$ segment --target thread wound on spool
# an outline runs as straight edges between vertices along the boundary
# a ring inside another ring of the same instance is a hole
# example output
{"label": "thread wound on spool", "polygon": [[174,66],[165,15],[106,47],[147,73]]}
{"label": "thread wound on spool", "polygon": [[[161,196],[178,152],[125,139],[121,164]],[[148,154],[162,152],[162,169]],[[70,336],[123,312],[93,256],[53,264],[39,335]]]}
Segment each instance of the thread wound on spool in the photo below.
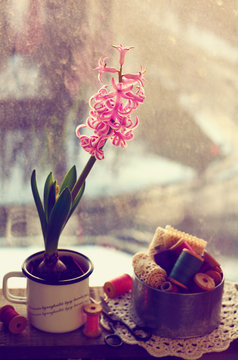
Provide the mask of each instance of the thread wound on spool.
{"label": "thread wound on spool", "polygon": [[204,256],[203,254],[204,262],[201,271],[202,272],[206,272],[211,269],[219,269],[220,267],[220,265],[215,258],[211,256],[211,254],[206,251],[204,251]]}
{"label": "thread wound on spool", "polygon": [[168,249],[167,249],[159,252],[154,255],[154,259],[155,263],[165,270],[168,273],[170,273],[177,259],[177,254],[172,251]]}
{"label": "thread wound on spool", "polygon": [[100,336],[102,331],[102,330],[99,324],[100,320],[100,315],[102,311],[102,306],[99,304],[86,304],[83,309],[87,316],[86,321],[86,323],[83,330],[84,335],[91,338],[95,338]]}
{"label": "thread wound on spool", "polygon": [[192,248],[185,240],[181,239],[179,241],[169,248],[169,250],[173,251],[178,256],[180,255],[183,249],[186,249],[192,252],[192,253],[196,253],[195,252]]}
{"label": "thread wound on spool", "polygon": [[197,254],[196,254],[192,252],[187,249],[183,249],[172,270],[170,274],[169,275],[169,280],[175,283],[175,284],[184,288],[187,288],[189,282],[192,278],[199,270],[200,269],[203,262],[203,258]]}
{"label": "thread wound on spool", "polygon": [[133,281],[130,275],[126,274],[123,274],[123,275],[117,278],[115,278],[109,281],[105,282],[104,287],[104,291],[107,295],[109,298],[113,298],[123,294],[131,290]]}
{"label": "thread wound on spool", "polygon": [[12,334],[18,334],[22,332],[26,327],[27,323],[27,319],[16,312],[13,306],[9,305],[4,305],[0,310],[0,319]]}

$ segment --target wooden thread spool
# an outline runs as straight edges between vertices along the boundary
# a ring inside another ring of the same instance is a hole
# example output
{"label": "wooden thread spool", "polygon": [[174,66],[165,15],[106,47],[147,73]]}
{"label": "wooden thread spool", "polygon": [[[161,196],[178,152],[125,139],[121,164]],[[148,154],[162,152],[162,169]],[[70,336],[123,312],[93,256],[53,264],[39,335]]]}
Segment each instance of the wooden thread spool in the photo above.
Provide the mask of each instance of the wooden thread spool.
{"label": "wooden thread spool", "polygon": [[27,319],[16,312],[13,306],[9,305],[4,305],[0,310],[0,319],[12,334],[18,334],[22,332],[26,327],[27,323]]}
{"label": "wooden thread spool", "polygon": [[215,269],[220,268],[220,265],[214,257],[212,257],[212,255],[206,251],[205,250],[203,256],[204,260],[203,265],[201,269],[201,272],[205,272],[211,269]]}
{"label": "wooden thread spool", "polygon": [[221,273],[215,270],[208,270],[205,274],[209,275],[212,279],[213,277],[213,279],[215,283],[215,285],[217,285],[222,281],[222,277]]}
{"label": "wooden thread spool", "polygon": [[91,338],[95,338],[100,336],[102,332],[102,330],[99,324],[100,316],[100,315],[102,311],[102,306],[99,304],[88,304],[84,306],[84,312],[85,312],[87,316],[86,323],[83,330],[84,335]]}
{"label": "wooden thread spool", "polygon": [[177,293],[178,291],[178,290],[177,286],[169,281],[165,281],[165,282],[161,284],[160,288],[162,291],[169,292]]}
{"label": "wooden thread spool", "polygon": [[208,275],[204,273],[196,273],[194,277],[194,283],[195,283],[198,290],[202,291],[206,291],[213,290],[215,287],[215,282],[213,278],[212,278]]}
{"label": "wooden thread spool", "polygon": [[193,277],[199,270],[200,269],[203,262],[203,258],[197,254],[188,250],[189,249],[183,249],[172,270],[168,278],[170,281],[186,290],[188,289],[188,285],[190,281]]}
{"label": "wooden thread spool", "polygon": [[127,292],[132,288],[133,281],[130,275],[126,274],[123,275],[110,281],[104,283],[104,291],[107,295],[110,298],[114,298]]}
{"label": "wooden thread spool", "polygon": [[221,267],[222,266],[217,266],[213,269],[216,271],[220,273],[221,275],[222,277],[223,275],[223,271]]}

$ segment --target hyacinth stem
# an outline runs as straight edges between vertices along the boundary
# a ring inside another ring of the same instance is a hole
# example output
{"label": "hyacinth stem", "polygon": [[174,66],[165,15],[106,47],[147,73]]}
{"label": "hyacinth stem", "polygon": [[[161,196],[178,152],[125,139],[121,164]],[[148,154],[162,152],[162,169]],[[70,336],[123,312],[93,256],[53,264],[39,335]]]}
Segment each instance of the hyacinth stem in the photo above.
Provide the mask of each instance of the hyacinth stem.
{"label": "hyacinth stem", "polygon": [[87,177],[93,166],[96,161],[96,160],[95,156],[92,155],[89,159],[85,166],[74,187],[72,191],[72,201],[74,200],[78,193],[85,180]]}
{"label": "hyacinth stem", "polygon": [[118,74],[119,79],[119,83],[122,83],[122,67],[121,65],[120,70]]}

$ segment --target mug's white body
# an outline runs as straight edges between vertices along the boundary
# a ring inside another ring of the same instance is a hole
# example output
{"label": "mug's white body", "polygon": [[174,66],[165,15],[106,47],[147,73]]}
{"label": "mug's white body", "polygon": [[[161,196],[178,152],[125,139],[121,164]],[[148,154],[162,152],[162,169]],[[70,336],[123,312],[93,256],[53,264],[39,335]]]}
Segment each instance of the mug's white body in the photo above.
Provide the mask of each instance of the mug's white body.
{"label": "mug's white body", "polygon": [[[3,294],[7,300],[16,303],[23,303],[27,305],[27,309],[28,319],[31,324],[38,329],[46,332],[59,333],[69,332],[77,329],[85,323],[86,317],[83,310],[83,306],[89,302],[89,276],[93,270],[93,266],[90,260],[85,256],[77,252],[66,250],[58,250],[62,253],[71,254],[78,260],[85,271],[83,275],[72,279],[59,281],[58,283],[52,284],[42,279],[36,277],[28,271],[28,265],[32,259],[42,256],[42,252],[34,254],[24,261],[22,272],[11,272],[5,275],[3,279]],[[18,297],[11,293],[8,288],[8,279],[12,277],[27,277],[27,282],[26,297]]]}
{"label": "mug's white body", "polygon": [[58,285],[49,285],[43,284],[27,279],[27,307],[28,319],[33,326],[44,331],[57,333],[73,331],[85,323],[85,315],[82,309],[83,305],[89,302],[89,279],[87,278],[82,281],[72,284],[56,286]]}

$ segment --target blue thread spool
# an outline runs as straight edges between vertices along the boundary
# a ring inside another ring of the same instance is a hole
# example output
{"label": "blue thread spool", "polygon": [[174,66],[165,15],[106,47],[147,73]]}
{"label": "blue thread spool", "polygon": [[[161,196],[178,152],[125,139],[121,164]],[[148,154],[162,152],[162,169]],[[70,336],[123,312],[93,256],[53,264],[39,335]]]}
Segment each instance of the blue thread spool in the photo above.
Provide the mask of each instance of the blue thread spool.
{"label": "blue thread spool", "polygon": [[203,258],[197,254],[188,250],[189,249],[183,249],[183,250],[180,255],[175,264],[169,275],[169,280],[179,286],[186,290],[188,289],[188,285],[193,276],[199,271],[203,262]]}

